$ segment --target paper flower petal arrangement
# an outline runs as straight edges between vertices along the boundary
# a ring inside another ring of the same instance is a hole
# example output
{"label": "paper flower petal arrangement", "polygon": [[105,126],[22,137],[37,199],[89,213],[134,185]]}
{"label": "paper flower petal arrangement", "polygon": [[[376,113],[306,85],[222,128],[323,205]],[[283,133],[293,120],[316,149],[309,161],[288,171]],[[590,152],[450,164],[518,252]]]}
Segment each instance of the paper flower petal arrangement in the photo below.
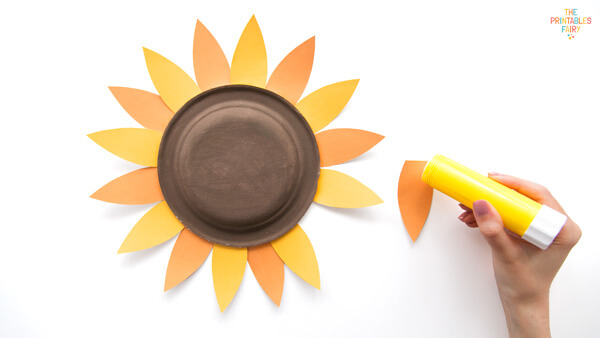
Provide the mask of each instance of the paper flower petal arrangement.
{"label": "paper flower petal arrangement", "polygon": [[143,48],[149,73],[158,95],[137,89],[110,86],[112,93],[125,110],[145,128],[126,128],[101,131],[88,135],[92,140],[118,157],[146,167],[126,174],[108,183],[91,196],[102,201],[123,204],[141,204],[158,203],[141,218],[125,239],[118,252],[123,253],[147,249],[177,236],[166,271],[165,291],[175,287],[198,269],[212,252],[212,272],[215,292],[220,310],[224,311],[233,299],[240,285],[248,262],[259,284],[275,304],[280,305],[284,279],[284,264],[314,288],[320,288],[319,268],[311,242],[298,223],[312,202],[339,208],[360,208],[382,203],[378,196],[355,179],[338,171],[320,168],[343,163],[364,153],[380,141],[383,136],[357,129],[333,129],[320,132],[343,110],[358,84],[358,80],[343,81],[323,87],[301,99],[312,69],[315,44],[314,36],[286,55],[267,80],[267,55],[261,31],[253,15],[240,37],[230,65],[219,44],[208,30],[198,20],[195,31],[193,54],[195,81],[176,65],[156,52]]}

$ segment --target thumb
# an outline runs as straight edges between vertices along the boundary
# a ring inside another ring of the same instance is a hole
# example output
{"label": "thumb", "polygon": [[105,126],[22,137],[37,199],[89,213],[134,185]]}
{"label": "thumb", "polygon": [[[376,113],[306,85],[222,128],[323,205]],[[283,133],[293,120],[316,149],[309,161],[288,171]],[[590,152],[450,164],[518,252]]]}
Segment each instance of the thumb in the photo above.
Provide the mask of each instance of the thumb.
{"label": "thumb", "polygon": [[493,206],[488,202],[484,200],[478,200],[473,203],[473,212],[481,233],[488,243],[494,252],[497,252],[505,255],[509,247],[512,244],[509,235],[504,230],[504,225],[500,216]]}

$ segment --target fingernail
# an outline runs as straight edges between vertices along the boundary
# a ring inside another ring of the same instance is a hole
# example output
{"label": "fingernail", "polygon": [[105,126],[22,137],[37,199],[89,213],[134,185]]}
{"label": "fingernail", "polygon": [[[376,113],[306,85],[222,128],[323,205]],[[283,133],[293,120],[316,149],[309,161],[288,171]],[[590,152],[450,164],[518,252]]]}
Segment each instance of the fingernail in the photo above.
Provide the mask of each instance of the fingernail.
{"label": "fingernail", "polygon": [[483,200],[478,200],[473,203],[473,210],[476,216],[479,217],[483,217],[490,213],[490,210],[487,202]]}
{"label": "fingernail", "polygon": [[489,172],[488,175],[493,176],[503,176],[504,174],[496,172]]}
{"label": "fingernail", "polygon": [[466,216],[461,214],[458,218],[459,220],[463,220],[465,217]]}

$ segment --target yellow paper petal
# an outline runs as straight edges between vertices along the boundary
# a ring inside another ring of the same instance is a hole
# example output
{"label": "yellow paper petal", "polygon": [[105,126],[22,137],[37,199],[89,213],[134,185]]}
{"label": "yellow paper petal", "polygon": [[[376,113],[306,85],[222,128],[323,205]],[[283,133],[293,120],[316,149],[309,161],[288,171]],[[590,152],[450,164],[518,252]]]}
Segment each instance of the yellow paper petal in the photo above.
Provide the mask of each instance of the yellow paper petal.
{"label": "yellow paper petal", "polygon": [[217,41],[201,22],[197,21],[194,37],[193,56],[195,74],[198,85],[201,89],[205,90],[220,86],[226,85],[230,83],[230,67],[226,57]]}
{"label": "yellow paper petal", "polygon": [[271,244],[279,256],[290,269],[300,277],[314,287],[320,290],[320,277],[318,265],[315,253],[308,237],[298,224],[293,229],[281,237],[271,242]]}
{"label": "yellow paper petal", "polygon": [[233,299],[242,281],[246,265],[247,257],[247,249],[243,248],[229,247],[215,244],[213,250],[212,263],[213,281],[218,304],[222,313],[227,307]]}
{"label": "yellow paper petal", "polygon": [[160,142],[162,137],[162,133],[154,130],[135,128],[121,128],[97,132],[87,135],[96,143],[110,152],[128,161],[145,166],[156,167]]}
{"label": "yellow paper petal", "polygon": [[267,56],[263,38],[260,28],[254,15],[252,17],[245,28],[239,40],[233,56],[230,75],[232,84],[245,84],[265,88],[267,77]]}
{"label": "yellow paper petal", "polygon": [[158,245],[170,239],[179,233],[184,227],[177,219],[170,209],[165,201],[162,201],[147,212],[136,224],[126,238],[119,249],[118,253],[124,253],[142,250]]}
{"label": "yellow paper petal", "polygon": [[357,208],[375,205],[383,202],[376,194],[367,187],[352,177],[337,171],[328,169],[321,169],[317,190],[314,201],[327,206],[341,208]]}
{"label": "yellow paper petal", "polygon": [[296,107],[303,115],[315,133],[322,129],[337,117],[344,108],[352,96],[358,84],[359,79],[338,82],[321,88],[308,95],[297,103]]}
{"label": "yellow paper petal", "polygon": [[187,101],[201,92],[201,91],[194,81],[179,67],[161,55],[144,47],[144,53],[148,70],[153,83],[156,89],[165,103],[173,112],[177,112]]}

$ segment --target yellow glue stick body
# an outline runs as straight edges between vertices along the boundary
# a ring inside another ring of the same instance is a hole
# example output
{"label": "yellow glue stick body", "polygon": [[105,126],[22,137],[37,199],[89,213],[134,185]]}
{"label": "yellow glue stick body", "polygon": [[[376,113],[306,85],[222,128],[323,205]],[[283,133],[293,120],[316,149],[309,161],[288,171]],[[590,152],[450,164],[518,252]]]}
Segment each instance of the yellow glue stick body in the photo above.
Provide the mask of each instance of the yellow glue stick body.
{"label": "yellow glue stick body", "polygon": [[542,249],[546,249],[558,234],[567,220],[566,216],[519,193],[452,160],[441,155],[436,155],[427,164],[422,175],[422,181],[472,209],[475,200],[486,200],[496,209],[501,216],[506,228],[519,235],[524,239]]}

